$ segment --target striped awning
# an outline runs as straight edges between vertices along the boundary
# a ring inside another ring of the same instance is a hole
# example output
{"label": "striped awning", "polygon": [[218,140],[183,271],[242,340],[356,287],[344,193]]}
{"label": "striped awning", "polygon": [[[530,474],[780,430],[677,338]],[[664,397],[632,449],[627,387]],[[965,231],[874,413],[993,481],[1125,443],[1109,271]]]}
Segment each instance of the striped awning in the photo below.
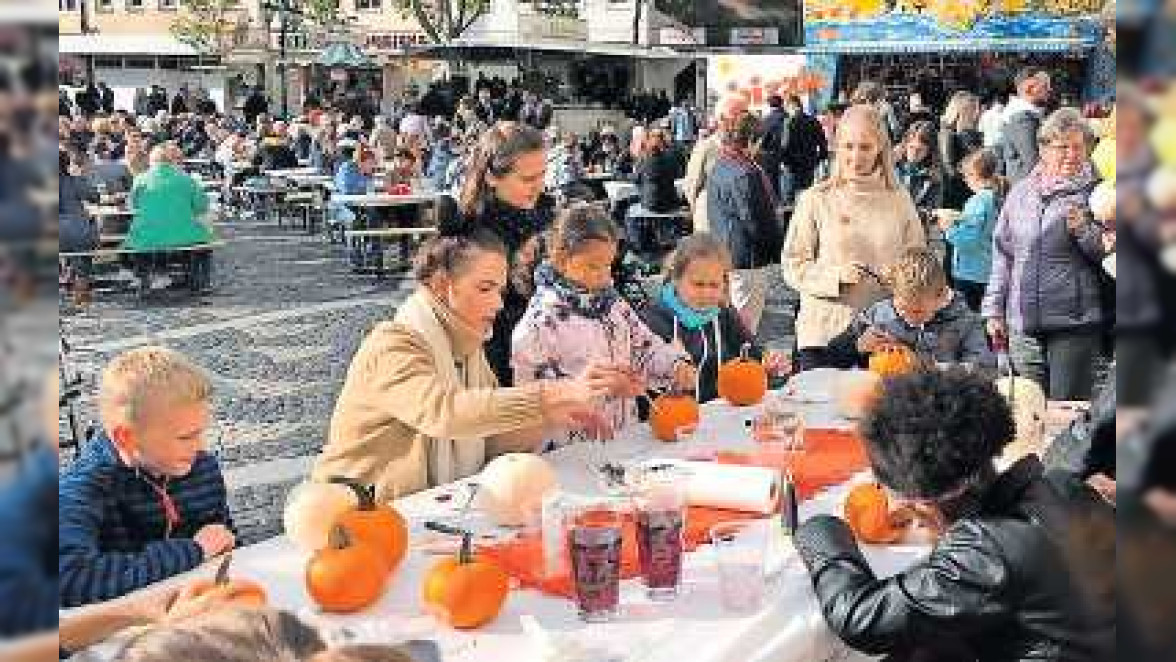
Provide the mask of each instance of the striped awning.
{"label": "striped awning", "polygon": [[926,40],[896,41],[892,40],[862,41],[839,41],[805,47],[802,51],[810,53],[853,54],[898,53],[927,53],[946,52],[967,53],[990,52],[1065,52],[1090,50],[1096,47],[1096,43],[1084,38],[1010,39],[986,38],[988,39]]}

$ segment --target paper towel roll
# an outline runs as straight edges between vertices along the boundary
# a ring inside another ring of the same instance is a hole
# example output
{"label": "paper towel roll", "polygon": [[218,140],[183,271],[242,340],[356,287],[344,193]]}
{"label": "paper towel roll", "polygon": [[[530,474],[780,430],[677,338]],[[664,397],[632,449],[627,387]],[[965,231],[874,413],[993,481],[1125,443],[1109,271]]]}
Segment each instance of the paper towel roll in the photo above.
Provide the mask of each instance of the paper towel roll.
{"label": "paper towel roll", "polygon": [[710,462],[671,460],[652,460],[643,464],[647,467],[671,465],[682,470],[687,478],[686,497],[689,505],[729,509],[766,514],[771,514],[777,511],[782,490],[782,482],[780,472],[769,468],[738,465],[729,465]]}

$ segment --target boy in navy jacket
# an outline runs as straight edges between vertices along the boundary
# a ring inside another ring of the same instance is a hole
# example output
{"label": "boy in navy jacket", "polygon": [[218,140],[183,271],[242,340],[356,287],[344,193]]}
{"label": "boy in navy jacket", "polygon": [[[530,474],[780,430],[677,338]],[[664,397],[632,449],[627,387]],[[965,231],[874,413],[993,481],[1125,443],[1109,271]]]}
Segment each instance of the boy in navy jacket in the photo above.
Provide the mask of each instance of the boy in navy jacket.
{"label": "boy in navy jacket", "polygon": [[235,543],[224,482],[216,459],[205,451],[205,436],[210,420],[210,383],[205,375],[180,354],[157,346],[131,351],[114,359],[103,374],[98,402],[104,432],[86,446],[81,456],[62,474],[59,487],[59,582],[62,607],[71,607],[114,598],[196,567],[205,560],[230,550]]}

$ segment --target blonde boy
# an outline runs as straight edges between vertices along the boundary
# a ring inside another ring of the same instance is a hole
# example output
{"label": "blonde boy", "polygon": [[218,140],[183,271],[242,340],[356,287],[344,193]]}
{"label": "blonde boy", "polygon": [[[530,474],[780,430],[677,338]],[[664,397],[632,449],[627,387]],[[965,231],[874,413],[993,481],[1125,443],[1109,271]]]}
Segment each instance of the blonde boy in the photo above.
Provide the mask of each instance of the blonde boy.
{"label": "blonde boy", "polygon": [[86,445],[78,459],[62,474],[59,489],[59,583],[63,608],[113,598],[193,568],[207,559],[230,550],[235,542],[223,478],[215,458],[206,452],[206,434],[210,421],[210,384],[204,373],[179,353],[162,347],[145,347],[117,356],[103,373],[98,404],[104,432]]}

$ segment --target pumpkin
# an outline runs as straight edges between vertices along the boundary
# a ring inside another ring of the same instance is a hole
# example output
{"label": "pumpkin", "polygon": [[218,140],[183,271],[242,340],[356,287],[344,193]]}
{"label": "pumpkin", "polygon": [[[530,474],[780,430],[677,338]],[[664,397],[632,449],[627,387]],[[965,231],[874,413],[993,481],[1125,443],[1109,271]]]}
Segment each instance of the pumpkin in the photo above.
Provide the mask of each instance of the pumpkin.
{"label": "pumpkin", "polygon": [[872,544],[886,544],[896,542],[903,534],[903,530],[895,526],[891,518],[889,499],[884,490],[878,484],[864,484],[853,487],[844,504],[844,516],[851,529],[859,540]]}
{"label": "pumpkin", "polygon": [[536,519],[541,509],[543,497],[557,487],[556,474],[548,462],[536,455],[528,453],[508,453],[494,459],[485,466],[478,479],[477,503],[480,509],[488,515],[496,525],[508,527],[520,527]]}
{"label": "pumpkin", "polygon": [[677,440],[677,432],[680,428],[698,425],[700,418],[700,409],[697,400],[689,394],[666,393],[653,400],[651,408],[650,423],[654,437],[665,442],[673,442]]}
{"label": "pumpkin", "polygon": [[882,392],[882,380],[881,376],[873,372],[861,370],[854,370],[843,373],[839,379],[839,396],[838,401],[842,414],[849,418],[856,419],[863,417],[868,410],[876,403]]}
{"label": "pumpkin", "polygon": [[350,613],[362,610],[372,604],[382,595],[387,577],[386,562],[380,551],[367,543],[357,541],[344,526],[337,524],[330,529],[329,546],[314,553],[306,565],[305,582],[309,595],[323,611],[331,613]]}
{"label": "pumpkin", "polygon": [[344,485],[318,482],[306,482],[293,489],[288,496],[283,517],[284,530],[287,536],[303,551],[313,552],[327,546],[330,528],[341,515],[355,508],[357,504],[353,491]]}
{"label": "pumpkin", "polygon": [[[426,575],[422,587],[422,597],[427,609],[443,622],[456,629],[470,629],[479,627],[494,620],[500,612],[510,591],[509,576],[498,566],[475,557],[472,552],[471,534],[467,531],[445,530],[462,534],[462,542],[459,552],[455,557],[444,559],[432,566]],[[449,528],[441,526],[438,530]]]}
{"label": "pumpkin", "polygon": [[177,602],[209,597],[219,602],[226,602],[239,607],[265,607],[268,601],[267,594],[261,585],[251,580],[230,577],[232,554],[226,556],[218,567],[213,579],[199,579],[187,585],[177,597]]}
{"label": "pumpkin", "polygon": [[337,518],[335,523],[342,524],[357,541],[367,543],[381,552],[389,572],[395,571],[403,559],[407,550],[408,538],[408,529],[405,519],[398,511],[387,505],[377,505],[375,498],[375,490],[373,486],[362,484],[352,479],[337,476],[331,478],[331,482],[347,486],[353,493],[358,501],[357,507],[342,514]]}
{"label": "pumpkin", "polygon": [[1043,455],[1047,444],[1046,429],[1048,402],[1045,392],[1039,383],[1030,378],[1011,376],[997,379],[994,384],[997,390],[1008,402],[1013,415],[1016,438],[1002,450],[996,461],[999,468],[1006,468],[1029,454]]}
{"label": "pumpkin", "polygon": [[872,353],[869,359],[869,370],[883,377],[890,377],[899,376],[911,373],[918,369],[919,361],[914,351],[904,345],[897,345]]}
{"label": "pumpkin", "polygon": [[763,364],[750,358],[751,344],[745,343],[741,349],[741,354],[739,358],[726,362],[718,368],[717,383],[718,394],[734,406],[748,406],[757,404],[762,401],[768,386],[768,376]]}

